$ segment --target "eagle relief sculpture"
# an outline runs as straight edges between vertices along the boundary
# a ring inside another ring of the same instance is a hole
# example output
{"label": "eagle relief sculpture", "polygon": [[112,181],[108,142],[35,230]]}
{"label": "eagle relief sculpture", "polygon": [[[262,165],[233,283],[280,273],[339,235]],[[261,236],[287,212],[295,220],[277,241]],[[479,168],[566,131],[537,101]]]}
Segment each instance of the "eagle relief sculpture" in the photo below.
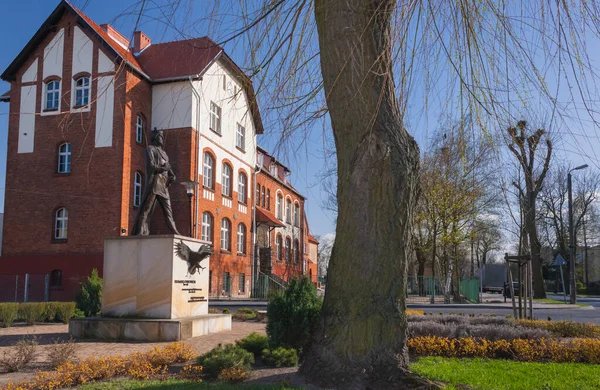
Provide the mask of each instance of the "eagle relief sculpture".
{"label": "eagle relief sculpture", "polygon": [[183,241],[178,242],[180,243],[175,243],[175,252],[178,257],[183,260],[187,262],[188,266],[188,275],[194,275],[198,271],[203,270],[207,267],[203,267],[199,264],[213,253],[213,248],[208,245],[203,245],[196,251],[191,250]]}

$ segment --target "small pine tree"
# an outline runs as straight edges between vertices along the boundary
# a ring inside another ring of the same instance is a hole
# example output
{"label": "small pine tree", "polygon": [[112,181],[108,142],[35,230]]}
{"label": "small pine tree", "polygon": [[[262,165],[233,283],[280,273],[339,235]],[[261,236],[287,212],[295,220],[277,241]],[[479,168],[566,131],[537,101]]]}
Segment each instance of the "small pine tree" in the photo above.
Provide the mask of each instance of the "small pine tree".
{"label": "small pine tree", "polygon": [[93,269],[91,274],[84,283],[81,283],[81,289],[76,298],[76,302],[77,308],[83,311],[86,317],[91,317],[100,314],[102,298],[102,280],[98,275],[97,269]]}
{"label": "small pine tree", "polygon": [[317,296],[316,288],[308,278],[292,279],[283,294],[278,295],[271,299],[268,305],[267,314],[268,320],[266,330],[269,340],[269,345],[273,347],[277,347],[281,346],[295,348],[301,354],[306,348],[310,339],[310,335],[315,325],[321,310],[322,303],[322,299]]}

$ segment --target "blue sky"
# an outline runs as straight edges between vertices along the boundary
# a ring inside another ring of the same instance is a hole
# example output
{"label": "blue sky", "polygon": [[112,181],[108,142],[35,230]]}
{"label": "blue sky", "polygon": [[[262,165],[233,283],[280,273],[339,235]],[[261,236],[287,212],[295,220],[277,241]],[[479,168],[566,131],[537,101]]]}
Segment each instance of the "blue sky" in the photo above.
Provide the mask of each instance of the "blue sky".
{"label": "blue sky", "polygon": [[[513,94],[509,87],[502,87],[502,79],[496,87],[509,90],[513,97],[508,98],[511,123],[520,119],[531,119],[531,112],[539,113],[538,122],[555,134],[554,156],[574,166],[586,163],[593,169],[599,169],[600,133],[598,126],[591,123],[590,116],[583,108],[580,97],[572,97],[573,79],[568,70],[559,78],[555,67],[547,60],[556,54],[551,46],[540,45],[534,34],[524,32],[518,37],[532,52],[532,58],[539,65],[549,89],[557,91],[558,103],[562,105],[563,113],[560,119],[547,120],[551,116],[547,100],[543,102],[532,87],[525,85],[520,95]],[[332,232],[335,228],[334,215],[324,207],[327,197],[322,178],[324,167],[324,141],[330,133],[328,118],[302,134],[302,142],[298,141],[296,146],[280,148],[281,130],[275,126],[268,126],[265,135],[259,136],[259,144],[271,151],[294,171],[291,178],[295,187],[308,198],[306,208],[311,230],[316,236]],[[449,119],[455,121],[462,116],[455,78],[450,76],[448,64],[434,60],[432,54],[424,52],[420,57],[415,55],[415,71],[409,96],[405,123],[424,151],[428,137],[433,135],[440,123]],[[227,16],[218,23],[208,18],[200,22],[215,1],[169,1],[151,1],[139,26],[155,42],[162,42],[181,38],[181,29],[188,36],[210,35],[218,42],[239,27],[240,22],[231,15],[239,14],[239,10],[222,10]],[[0,22],[0,69],[5,69],[56,6],[59,0],[22,0],[4,2]],[[126,36],[130,37],[136,22],[140,0],[72,0],[73,4],[81,9],[99,24],[110,23]],[[0,103],[0,184],[5,182],[6,141],[9,105]],[[225,44],[225,49],[240,66],[249,58],[243,38]],[[593,77],[587,103],[593,110],[600,100],[600,94],[595,87]],[[488,120],[483,123],[488,129],[473,131],[497,133],[506,125]],[[167,15],[156,4],[179,4],[177,15]],[[600,63],[600,54],[589,49],[590,64]],[[516,70],[511,69],[514,87],[523,79]],[[589,36],[588,48],[600,47],[598,40]],[[259,93],[259,102],[264,114],[267,100]],[[4,203],[4,186],[0,185],[0,208]],[[0,93],[6,92],[10,85],[0,81]],[[510,165],[502,161],[500,169],[506,170]],[[517,21],[519,12],[518,8],[512,18]],[[506,148],[501,148],[500,155],[506,156]],[[276,118],[268,123],[278,124]],[[447,35],[449,45],[454,44]],[[396,71],[396,83],[400,79]],[[473,110],[473,117],[479,115]],[[433,73],[432,79],[426,78]]]}
{"label": "blue sky", "polygon": [[[334,216],[322,206],[327,199],[319,178],[324,162],[323,156],[322,137],[319,132],[310,132],[304,150],[293,152],[278,149],[273,152],[293,170],[291,181],[296,188],[307,197],[306,210],[311,232],[316,235],[320,235],[335,231]],[[0,16],[0,68],[3,72],[58,4],[58,0],[21,0],[3,2],[3,11]],[[128,0],[72,0],[73,4],[82,10],[98,24],[110,23],[126,36],[130,38],[135,24],[135,15],[126,14],[139,2]],[[0,184],[0,209],[4,208],[7,133],[9,104],[0,102]],[[178,39],[177,33],[161,24],[144,18],[139,26],[155,42],[160,42]],[[259,145],[271,150],[275,149],[279,135],[274,129],[259,137]],[[235,61],[242,61],[239,46],[225,48]],[[0,80],[0,94],[6,92],[11,86],[7,83]],[[207,35],[207,32],[197,31],[198,36]],[[203,11],[196,7],[194,13]]]}

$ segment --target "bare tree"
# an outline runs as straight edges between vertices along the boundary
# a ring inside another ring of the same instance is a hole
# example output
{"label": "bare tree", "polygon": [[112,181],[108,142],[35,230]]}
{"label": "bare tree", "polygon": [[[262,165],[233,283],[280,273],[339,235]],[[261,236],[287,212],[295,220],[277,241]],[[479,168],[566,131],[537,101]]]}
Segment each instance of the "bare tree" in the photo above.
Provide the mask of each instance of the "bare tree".
{"label": "bare tree", "polygon": [[[539,241],[536,220],[536,201],[549,167],[552,151],[552,142],[543,129],[532,131],[528,129],[526,121],[519,121],[516,127],[508,128],[509,141],[508,148],[518,161],[523,173],[525,189],[521,188],[519,183],[514,183],[518,188],[523,201],[524,219],[524,226],[528,236],[531,256],[535,298],[546,298],[540,256],[541,245]],[[535,158],[538,147],[545,137],[546,151],[541,168],[537,166]]]}

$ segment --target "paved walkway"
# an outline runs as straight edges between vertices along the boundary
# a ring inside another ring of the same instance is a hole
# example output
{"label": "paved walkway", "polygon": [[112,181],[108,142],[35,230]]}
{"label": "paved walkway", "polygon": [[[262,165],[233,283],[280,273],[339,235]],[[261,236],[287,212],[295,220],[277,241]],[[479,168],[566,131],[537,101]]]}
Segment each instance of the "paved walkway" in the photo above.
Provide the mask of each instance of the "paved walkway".
{"label": "paved walkway", "polygon": [[[0,373],[0,386],[6,385],[6,382],[32,378],[36,370],[42,370],[47,369],[47,357],[46,353],[47,345],[52,343],[56,340],[68,340],[68,326],[61,324],[39,324],[41,325],[29,326],[18,325],[10,328],[0,328],[0,357],[9,350],[8,348],[24,337],[37,336],[39,345],[39,354],[34,363],[29,365],[24,371],[16,373]],[[220,344],[232,343],[244,337],[253,332],[265,333],[265,324],[254,322],[234,322],[232,324],[232,330],[198,337],[186,341],[198,355],[205,353]],[[77,343],[77,358],[81,359],[91,356],[125,355],[135,351],[146,351],[158,345],[168,345],[169,342],[156,343],[132,342],[107,342],[99,340],[86,340]]]}

